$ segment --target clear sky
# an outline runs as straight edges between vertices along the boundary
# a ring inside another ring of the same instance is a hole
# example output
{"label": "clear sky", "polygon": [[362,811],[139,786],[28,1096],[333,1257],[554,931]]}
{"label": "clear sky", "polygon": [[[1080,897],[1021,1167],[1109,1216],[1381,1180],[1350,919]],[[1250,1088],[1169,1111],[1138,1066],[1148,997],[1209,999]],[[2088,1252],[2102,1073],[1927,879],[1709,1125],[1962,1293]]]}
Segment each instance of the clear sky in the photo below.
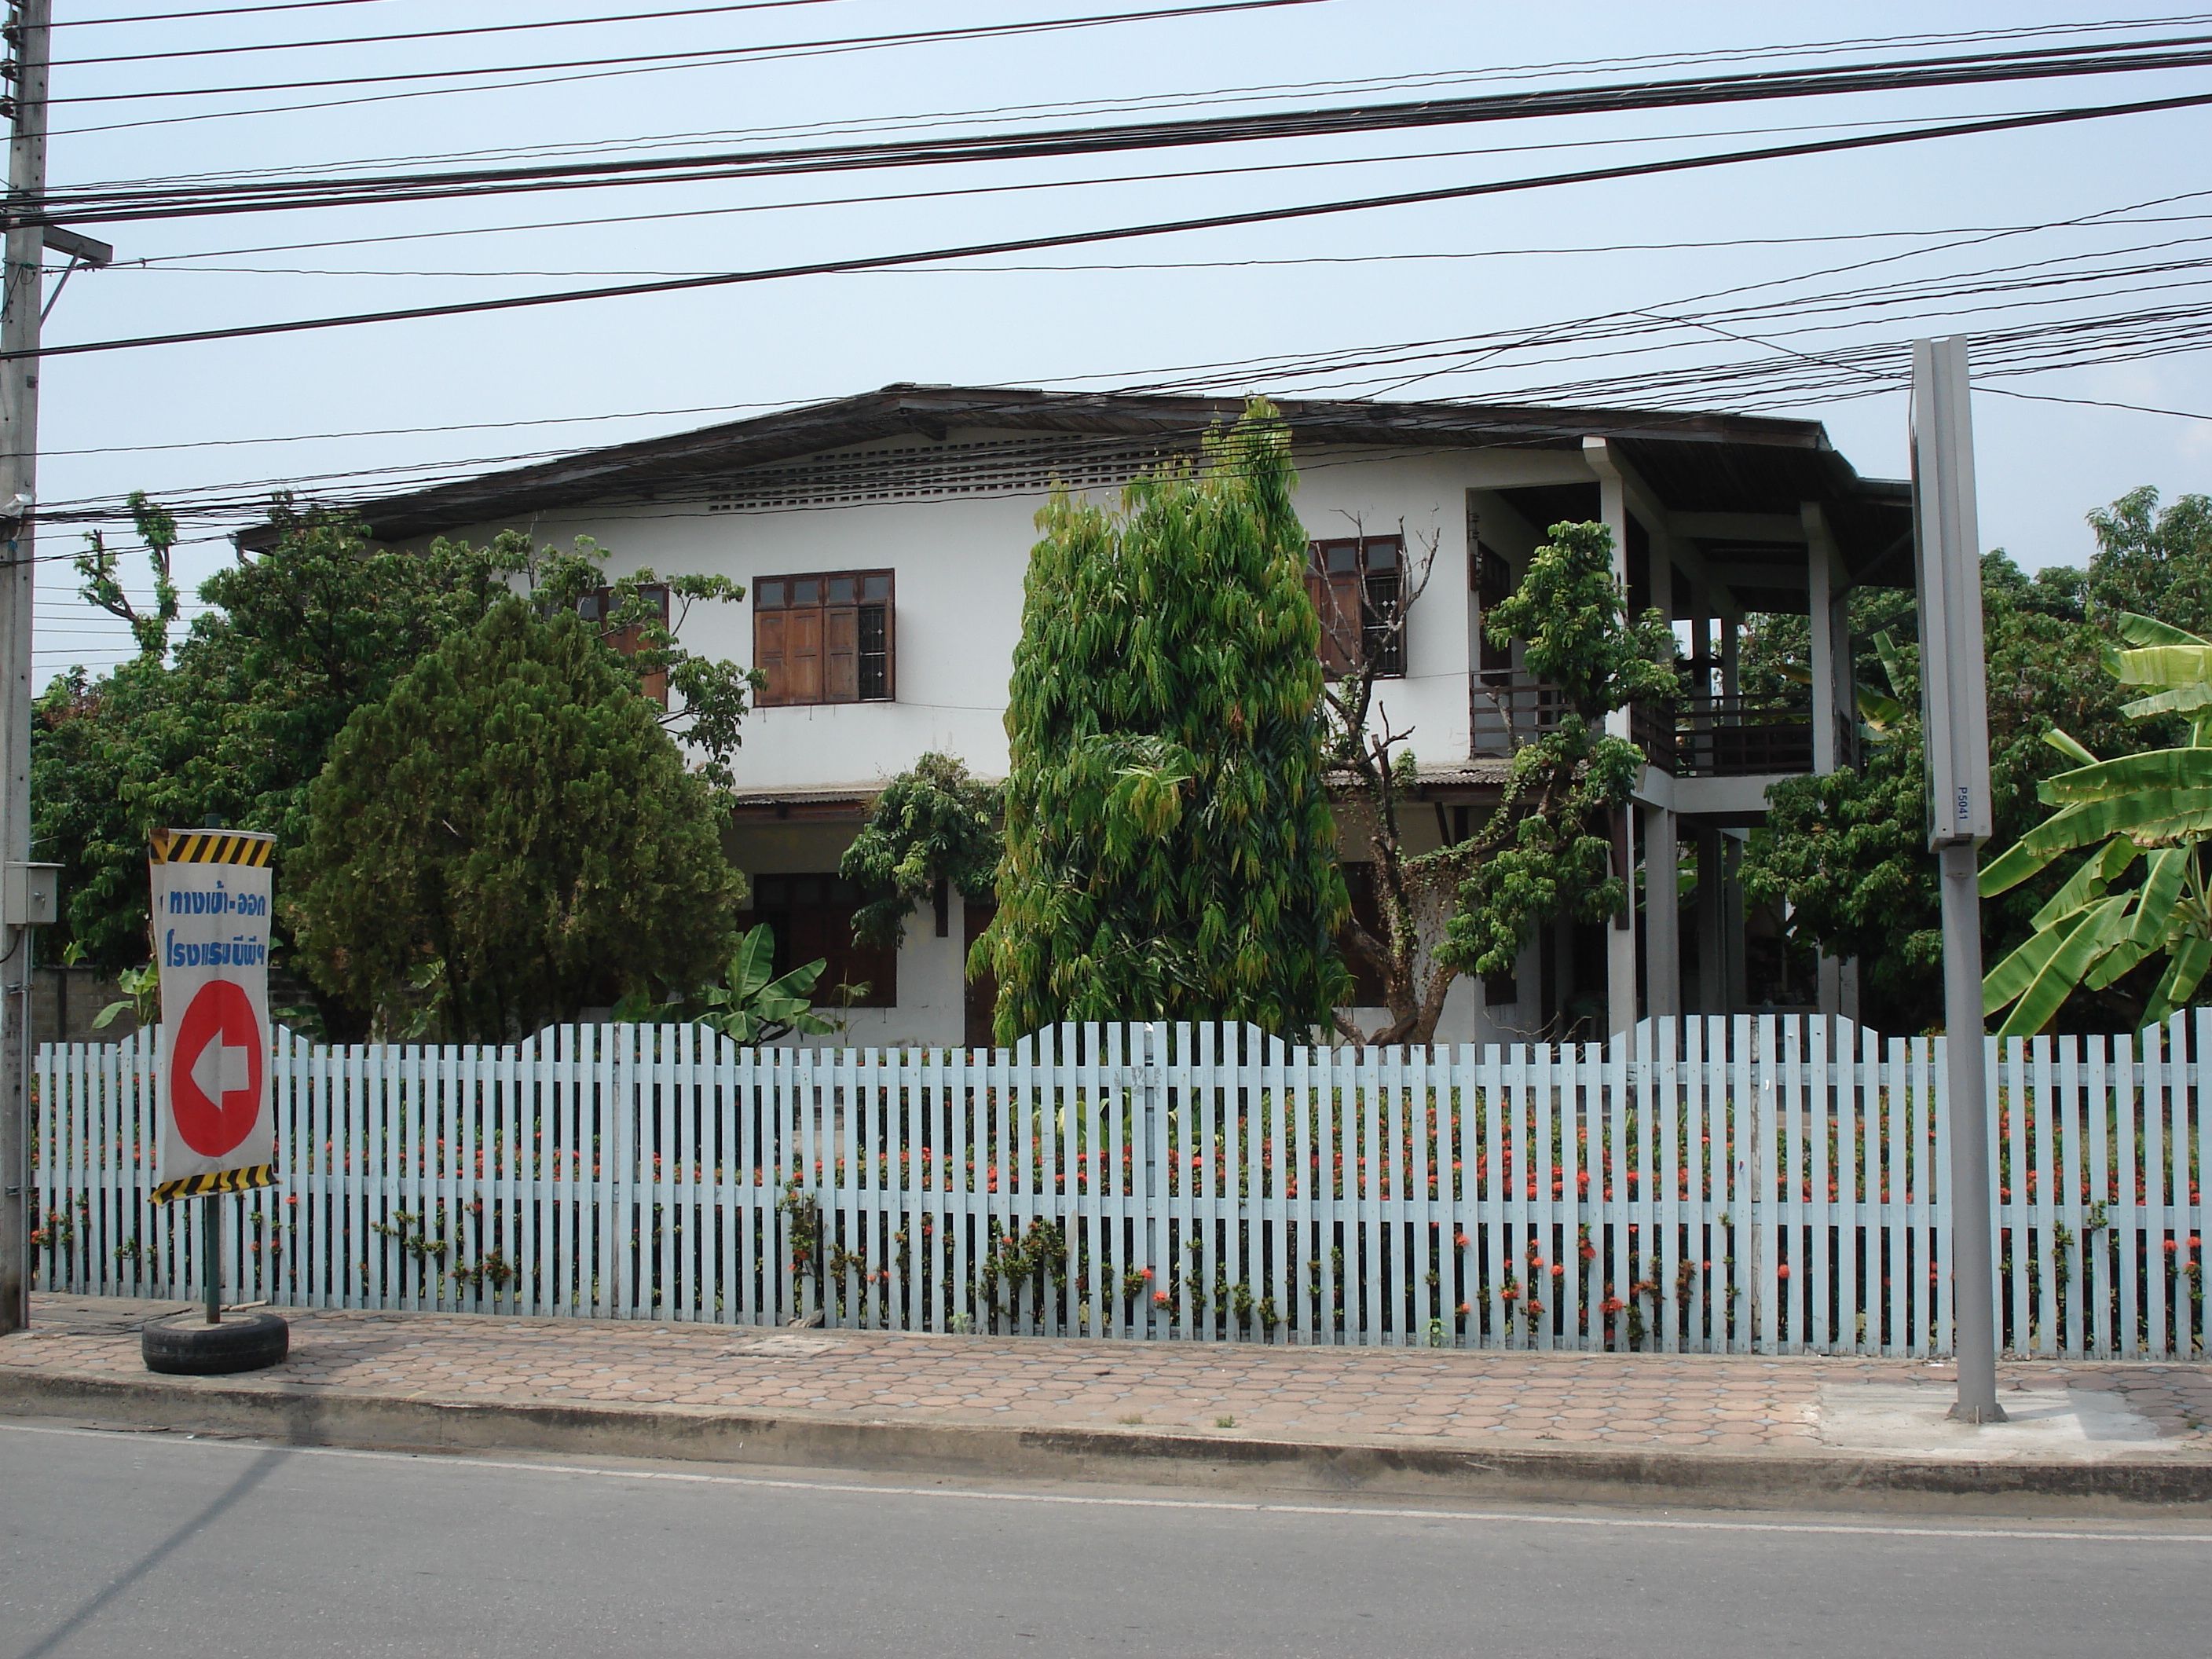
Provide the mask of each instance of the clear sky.
{"label": "clear sky", "polygon": [[[1516,330],[1527,343],[1399,388],[1393,396],[1497,397],[1561,381],[1639,376],[1656,368],[2203,301],[2212,226],[2212,110],[2186,110],[2049,128],[896,271],[818,277],[477,316],[50,359],[43,377],[43,503],[498,459],[685,429],[715,416],[621,415],[826,398],[897,381],[1133,386],[1161,368]],[[758,133],[820,123],[829,138],[985,130],[971,112],[1039,105],[1025,127],[1130,118],[1092,100],[1143,100],[1158,117],[1409,99],[1420,90],[1345,82],[1430,76],[1438,95],[1972,51],[1973,46],[1869,46],[1824,56],[1656,68],[1597,60],[2099,21],[2096,9],[2014,3],[1487,5],[1466,0],[1339,0],[1220,15],[620,74],[546,70],[532,87],[363,81],[408,70],[500,67],[1150,10],[1179,0],[819,0],[678,19],[216,56],[208,49],[672,9],[684,0],[366,0],[301,10],[56,30],[55,98],[54,113],[55,185],[499,151],[681,137],[666,153],[804,140]],[[608,273],[706,273],[1402,191],[1769,143],[1993,113],[2212,92],[2212,68],[1042,161],[82,227],[116,244],[118,268],[72,279],[48,320],[54,344],[592,285]],[[2212,488],[2211,373],[2198,352],[1997,381],[2009,391],[2199,412],[2194,419],[1989,393],[1976,402],[1984,538],[2032,566],[2087,558],[2086,512],[2142,483],[2172,495]],[[1561,343],[1557,326],[1591,316],[1686,312],[1949,276],[1952,298],[1864,298],[1818,316],[1723,319],[1653,337]],[[1863,473],[1903,474],[1905,400],[1877,377],[1875,394],[1759,407],[1818,418]],[[129,649],[121,630],[78,603],[66,564],[41,567],[39,672],[106,665]],[[2087,254],[2142,274],[1993,295],[1975,273],[2075,273]],[[190,0],[58,0],[58,21],[200,9]],[[191,522],[179,569],[191,585],[230,553],[216,522]],[[115,100],[116,94],[345,78],[359,83],[314,90]],[[2210,14],[2113,38],[2212,33]],[[1263,171],[976,191],[1199,169]],[[1358,374],[1302,386],[1379,392],[1395,382]],[[264,441],[295,435],[483,426],[482,429]],[[67,60],[161,52],[197,55],[105,65]],[[1222,391],[1302,389],[1231,372]],[[2133,222],[1992,234],[2102,214]],[[340,99],[333,107],[176,120]],[[641,214],[651,220],[478,232]],[[969,191],[886,203],[850,198],[916,191]],[[40,550],[69,551],[73,532],[52,529]]]}

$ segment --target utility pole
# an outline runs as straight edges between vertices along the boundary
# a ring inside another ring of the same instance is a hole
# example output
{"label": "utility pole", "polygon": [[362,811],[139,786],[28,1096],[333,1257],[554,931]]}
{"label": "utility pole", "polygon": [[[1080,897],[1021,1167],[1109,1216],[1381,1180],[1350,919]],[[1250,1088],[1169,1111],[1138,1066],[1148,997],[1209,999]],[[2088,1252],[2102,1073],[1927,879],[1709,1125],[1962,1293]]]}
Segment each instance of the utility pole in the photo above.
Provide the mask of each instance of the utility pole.
{"label": "utility pole", "polygon": [[1995,1309],[1978,851],[1992,832],[1981,577],[1966,338],[1953,337],[1914,343],[1911,420],[1917,596],[1921,621],[1923,718],[1929,791],[1929,846],[1939,854],[1944,972],[1951,1218],[1949,1252],[1958,1394],[1950,1418],[1978,1425],[2007,1420],[1996,1398]]}
{"label": "utility pole", "polygon": [[32,957],[30,757],[34,592],[33,531],[44,234],[38,223],[45,195],[51,0],[15,0],[5,38],[11,62],[7,105],[12,118],[3,266],[0,270],[0,860],[7,876],[0,995],[0,1335],[27,1326],[29,1314],[31,1197],[29,1085]]}

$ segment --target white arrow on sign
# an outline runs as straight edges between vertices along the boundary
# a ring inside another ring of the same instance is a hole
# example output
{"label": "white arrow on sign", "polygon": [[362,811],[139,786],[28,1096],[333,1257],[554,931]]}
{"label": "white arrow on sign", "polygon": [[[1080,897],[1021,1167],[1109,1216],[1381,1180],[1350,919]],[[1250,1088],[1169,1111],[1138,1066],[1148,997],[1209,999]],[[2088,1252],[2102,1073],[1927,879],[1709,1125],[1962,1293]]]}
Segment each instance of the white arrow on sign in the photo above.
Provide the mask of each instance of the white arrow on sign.
{"label": "white arrow on sign", "polygon": [[248,1089],[251,1080],[251,1050],[244,1047],[222,1044],[217,1040],[206,1043],[189,1070],[192,1080],[209,1101],[220,1103],[227,1093]]}

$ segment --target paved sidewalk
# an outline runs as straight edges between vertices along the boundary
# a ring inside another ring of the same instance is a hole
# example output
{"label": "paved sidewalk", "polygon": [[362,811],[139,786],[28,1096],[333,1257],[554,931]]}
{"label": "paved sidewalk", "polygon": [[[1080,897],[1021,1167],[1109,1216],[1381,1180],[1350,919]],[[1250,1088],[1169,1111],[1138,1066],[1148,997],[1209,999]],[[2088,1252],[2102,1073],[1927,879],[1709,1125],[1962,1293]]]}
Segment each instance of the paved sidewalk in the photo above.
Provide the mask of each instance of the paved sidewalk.
{"label": "paved sidewalk", "polygon": [[[32,1331],[0,1340],[0,1391],[10,1379],[270,1390],[286,1395],[517,1407],[678,1407],[883,1423],[1075,1430],[1126,1428],[1243,1440],[1819,1455],[1851,1449],[1926,1450],[1838,1434],[1837,1401],[1903,1402],[1925,1412],[1948,1402],[1951,1370],[1914,1361],[1113,1342],[307,1310],[282,1310],[293,1328],[291,1356],[283,1366],[237,1377],[153,1380],[140,1364],[137,1325],[189,1304],[40,1296]],[[2167,1364],[2022,1363],[2002,1366],[2000,1384],[2020,1407],[2087,1395],[2131,1425],[2118,1437],[2075,1433],[2057,1456],[2212,1462],[2212,1367]]]}

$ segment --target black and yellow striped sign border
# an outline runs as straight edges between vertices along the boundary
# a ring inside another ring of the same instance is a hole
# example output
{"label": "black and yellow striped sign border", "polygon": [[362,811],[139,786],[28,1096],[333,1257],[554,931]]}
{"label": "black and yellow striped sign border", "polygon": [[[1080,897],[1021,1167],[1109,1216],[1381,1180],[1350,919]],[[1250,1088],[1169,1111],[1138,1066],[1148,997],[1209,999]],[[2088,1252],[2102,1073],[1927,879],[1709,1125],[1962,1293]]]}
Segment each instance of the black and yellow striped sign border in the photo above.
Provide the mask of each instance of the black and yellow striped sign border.
{"label": "black and yellow striped sign border", "polygon": [[153,831],[150,840],[150,859],[153,863],[247,866],[259,867],[270,865],[276,843],[276,836],[258,832],[171,830]]}
{"label": "black and yellow striped sign border", "polygon": [[177,1199],[213,1194],[239,1192],[276,1185],[276,1175],[273,1163],[244,1168],[197,1175],[161,1183],[155,1188],[151,1195],[154,1201],[163,1203]]}

